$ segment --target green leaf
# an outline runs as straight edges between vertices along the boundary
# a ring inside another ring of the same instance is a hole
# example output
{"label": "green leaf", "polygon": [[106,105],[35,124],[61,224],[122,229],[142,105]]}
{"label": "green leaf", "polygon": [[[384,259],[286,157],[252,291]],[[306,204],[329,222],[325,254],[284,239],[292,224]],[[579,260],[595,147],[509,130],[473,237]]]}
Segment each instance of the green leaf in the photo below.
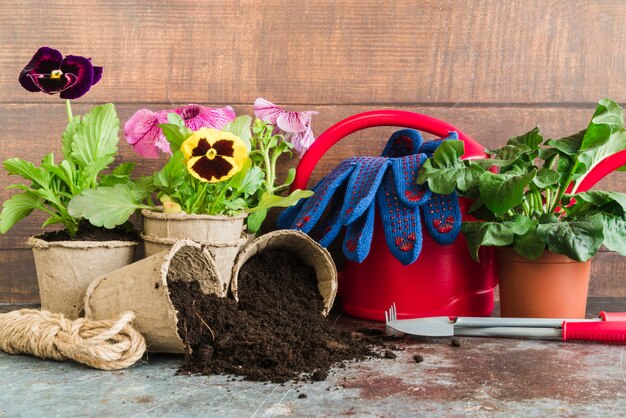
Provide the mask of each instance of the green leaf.
{"label": "green leaf", "polygon": [[484,170],[483,168],[472,164],[468,167],[461,161],[461,157],[464,151],[464,145],[462,141],[454,140],[446,140],[437,148],[432,157],[427,160],[420,169],[417,180],[418,185],[428,182],[428,187],[434,192],[440,194],[450,194],[458,187],[461,192],[464,192],[476,184],[479,177]]}
{"label": "green leaf", "polygon": [[36,166],[30,162],[17,158],[11,158],[4,161],[4,167],[10,175],[18,175],[40,187],[48,187],[50,180],[50,174],[45,170]]}
{"label": "green leaf", "polygon": [[601,209],[613,203],[615,203],[619,205],[624,213],[626,213],[626,194],[617,192],[605,191],[597,191],[593,190],[588,192],[578,193],[571,195],[565,195],[565,198],[570,199],[576,199],[576,203],[574,207],[569,209],[575,209],[568,213],[573,213],[577,212],[577,206],[583,206],[583,202],[590,204],[597,209]]}
{"label": "green leaf", "polygon": [[606,143],[614,132],[621,130],[624,124],[623,113],[623,109],[615,102],[607,98],[600,100],[595,112],[583,138],[580,148],[581,151],[598,147]]}
{"label": "green leaf", "polygon": [[560,177],[559,173],[546,168],[542,168],[538,170],[536,177],[533,179],[533,183],[542,189],[557,183],[559,181]]}
{"label": "green leaf", "polygon": [[463,222],[462,227],[462,231],[467,240],[470,254],[475,261],[479,259],[478,253],[481,246],[507,246],[512,244],[516,235],[524,235],[533,225],[532,221],[526,217],[521,215],[516,215],[509,220],[501,222]]}
{"label": "green leaf", "polygon": [[603,243],[609,250],[618,252],[620,254],[626,256],[626,219],[622,216],[618,216],[606,214],[602,214],[602,219],[604,227],[603,231],[604,239]]}
{"label": "green leaf", "polygon": [[314,194],[313,191],[296,189],[289,195],[285,197],[275,195],[271,195],[267,193],[263,194],[257,206],[248,210],[248,212],[252,213],[261,210],[265,210],[274,207],[289,207],[295,205],[300,199],[304,198],[308,198]]}
{"label": "green leaf", "polygon": [[80,116],[74,116],[71,121],[67,125],[65,130],[62,135],[62,153],[65,160],[72,161],[72,144],[75,139],[76,128],[80,121]]}
{"label": "green leaf", "polygon": [[159,126],[162,130],[165,137],[169,143],[171,149],[173,153],[179,150],[184,141],[188,138],[191,133],[186,127],[181,127],[175,124],[159,124]]}
{"label": "green leaf", "polygon": [[296,174],[296,169],[293,167],[288,170],[288,171],[284,182],[282,186],[288,186],[292,184],[295,178]]}
{"label": "green leaf", "polygon": [[584,130],[577,133],[564,138],[556,139],[549,139],[546,144],[555,148],[565,154],[570,155],[576,155],[580,148],[586,131]]}
{"label": "green leaf", "polygon": [[556,253],[565,255],[574,260],[579,261],[586,261],[595,255],[602,244],[604,239],[603,232],[604,226],[602,216],[599,214],[571,221],[563,221],[552,223],[538,225],[537,230],[537,235],[541,240],[547,244],[549,250]]}
{"label": "green leaf", "polygon": [[185,123],[182,117],[178,114],[174,112],[169,112],[167,115],[167,120],[169,124],[175,125],[179,127],[180,128],[186,128]]}
{"label": "green leaf", "polygon": [[222,129],[224,131],[229,132],[241,138],[246,145],[248,152],[252,151],[251,150],[251,131],[252,117],[246,115],[242,115],[237,117],[232,121],[225,125]]}
{"label": "green leaf", "polygon": [[262,186],[265,174],[259,167],[255,166],[249,169],[246,174],[241,184],[237,188],[238,191],[247,195],[251,195],[257,192],[260,188]]}
{"label": "green leaf", "polygon": [[479,179],[479,187],[481,198],[487,208],[496,214],[501,214],[521,204],[524,194],[525,187],[532,181],[536,174],[536,170],[534,169],[530,172],[522,175],[502,174],[495,174],[488,171],[483,172]]}
{"label": "green leaf", "polygon": [[126,185],[122,184],[118,184],[113,187],[100,187],[96,189],[87,189],[70,201],[68,208],[70,215],[77,218],[84,218],[89,220],[93,225],[110,229],[116,226],[124,224],[136,210],[150,207],[140,204],[136,199],[136,194]]}
{"label": "green leaf", "polygon": [[435,151],[432,158],[435,167],[450,167],[457,166],[460,161],[461,163],[461,157],[464,152],[464,142],[457,140],[444,140],[440,146]]}
{"label": "green leaf", "polygon": [[14,195],[3,203],[3,208],[0,214],[0,233],[4,234],[18,222],[27,216],[31,214],[34,209],[39,209],[42,207],[40,198],[36,195],[29,192]]}
{"label": "green leaf", "polygon": [[63,160],[58,166],[54,165],[42,164],[42,168],[43,168],[51,174],[55,176],[63,182],[68,188],[72,194],[73,194],[78,186],[75,182],[75,176],[76,174],[74,166],[67,160]]}
{"label": "green leaf", "polygon": [[184,154],[180,151],[176,151],[170,158],[166,165],[158,172],[153,175],[154,182],[155,186],[167,190],[166,194],[170,194],[185,182],[188,172],[184,162]]}
{"label": "green leaf", "polygon": [[136,165],[135,163],[129,162],[125,162],[120,164],[111,171],[111,174],[117,176],[129,176],[133,171]]}
{"label": "green leaf", "polygon": [[102,166],[102,161],[113,161],[117,151],[119,124],[114,105],[109,103],[104,105],[96,106],[90,110],[76,126],[75,131],[71,145],[71,154],[74,160],[80,165],[84,167],[97,162],[92,168],[98,167]]}
{"label": "green leaf", "polygon": [[532,220],[532,225],[526,233],[514,236],[513,248],[516,252],[526,258],[533,260],[537,259],[542,254],[545,249],[545,244],[539,238],[536,233],[536,229],[538,224],[537,220]]}
{"label": "green leaf", "polygon": [[540,133],[539,134],[540,130],[537,126],[530,131],[524,134],[510,139],[507,143],[509,145],[516,145],[514,146],[524,145],[531,150],[536,150],[541,143],[543,142],[543,138]]}
{"label": "green leaf", "polygon": [[267,209],[262,209],[249,214],[246,220],[247,228],[248,228],[248,232],[253,234],[257,232],[261,227],[263,222],[266,218],[267,214]]}

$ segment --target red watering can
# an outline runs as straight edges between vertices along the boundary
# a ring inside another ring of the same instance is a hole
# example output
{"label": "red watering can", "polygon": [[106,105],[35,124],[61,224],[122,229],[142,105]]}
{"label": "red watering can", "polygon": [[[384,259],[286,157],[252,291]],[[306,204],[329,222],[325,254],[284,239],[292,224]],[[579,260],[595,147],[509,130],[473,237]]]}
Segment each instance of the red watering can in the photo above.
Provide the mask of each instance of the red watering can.
{"label": "red watering can", "polygon": [[[339,291],[344,312],[352,316],[379,321],[385,321],[385,312],[393,302],[405,310],[397,312],[397,319],[432,316],[489,316],[494,307],[494,289],[497,284],[495,273],[492,248],[481,248],[480,263],[471,259],[464,236],[460,235],[451,245],[443,246],[438,244],[427,234],[423,234],[424,240],[420,256],[415,263],[404,266],[392,255],[387,246],[380,218],[377,216],[369,255],[360,264],[346,260],[346,267],[340,274]],[[339,122],[322,133],[302,158],[298,166],[292,189],[306,189],[308,181],[315,167],[324,154],[337,142],[349,135],[363,129],[380,126],[395,126],[415,129],[445,138],[451,131],[456,131],[465,145],[464,159],[485,158],[484,147],[452,125],[437,119],[413,112],[392,110],[377,110],[354,115]],[[626,151],[622,151],[607,158],[592,170],[577,191],[585,191],[610,172],[626,164]],[[463,220],[474,220],[467,212],[472,203],[462,198],[460,204]]]}

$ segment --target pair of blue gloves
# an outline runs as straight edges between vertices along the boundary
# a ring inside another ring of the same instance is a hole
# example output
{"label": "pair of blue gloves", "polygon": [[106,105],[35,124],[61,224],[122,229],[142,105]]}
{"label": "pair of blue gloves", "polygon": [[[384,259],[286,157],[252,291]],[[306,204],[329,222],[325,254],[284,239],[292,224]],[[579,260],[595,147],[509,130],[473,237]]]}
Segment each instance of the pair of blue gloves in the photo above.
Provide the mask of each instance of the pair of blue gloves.
{"label": "pair of blue gloves", "polygon": [[310,235],[325,247],[331,244],[339,234],[343,226],[347,229],[342,249],[347,258],[356,262],[362,262],[369,253],[373,234],[375,214],[377,204],[384,229],[387,244],[391,252],[402,264],[407,265],[416,261],[422,249],[422,218],[426,229],[436,242],[443,245],[452,243],[458,235],[461,225],[461,214],[456,194],[442,195],[432,193],[425,184],[419,186],[416,182],[420,167],[434,152],[443,140],[457,140],[457,132],[451,132],[446,138],[425,142],[418,130],[404,129],[393,134],[386,145],[381,157],[352,157],[343,161],[313,188],[314,195],[283,211],[278,218],[278,227],[285,229],[298,229]]}

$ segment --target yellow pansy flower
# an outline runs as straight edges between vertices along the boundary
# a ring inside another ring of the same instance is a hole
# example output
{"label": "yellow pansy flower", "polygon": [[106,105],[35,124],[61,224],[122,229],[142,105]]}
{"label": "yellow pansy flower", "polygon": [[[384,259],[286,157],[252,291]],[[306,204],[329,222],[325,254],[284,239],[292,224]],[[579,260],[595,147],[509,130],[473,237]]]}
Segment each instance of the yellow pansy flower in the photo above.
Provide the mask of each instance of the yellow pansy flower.
{"label": "yellow pansy flower", "polygon": [[184,155],[187,168],[191,175],[203,182],[215,183],[227,180],[241,170],[248,155],[245,143],[237,135],[211,128],[201,128],[186,139],[181,146],[181,150]]}

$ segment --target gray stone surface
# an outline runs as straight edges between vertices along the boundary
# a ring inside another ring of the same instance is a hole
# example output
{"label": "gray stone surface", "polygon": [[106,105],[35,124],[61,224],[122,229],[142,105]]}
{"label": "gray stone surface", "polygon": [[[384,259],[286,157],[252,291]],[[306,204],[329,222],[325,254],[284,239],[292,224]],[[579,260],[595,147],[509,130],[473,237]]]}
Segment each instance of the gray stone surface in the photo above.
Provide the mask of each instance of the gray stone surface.
{"label": "gray stone surface", "polygon": [[[626,416],[626,346],[589,343],[459,337],[460,347],[453,347],[448,338],[426,339],[406,339],[398,342],[397,359],[373,359],[334,369],[325,382],[273,384],[243,381],[226,376],[180,376],[175,373],[182,358],[175,356],[149,356],[145,362],[124,371],[108,372],[92,370],[76,364],[46,361],[26,356],[13,356],[0,353],[0,417],[60,416],[219,417],[268,416],[503,416],[543,417],[548,416],[586,416],[611,417]],[[626,299],[594,300],[589,311],[596,313],[601,309],[626,311]],[[340,324],[349,328],[364,323],[341,317]],[[418,364],[412,359],[417,353],[425,360]]]}

